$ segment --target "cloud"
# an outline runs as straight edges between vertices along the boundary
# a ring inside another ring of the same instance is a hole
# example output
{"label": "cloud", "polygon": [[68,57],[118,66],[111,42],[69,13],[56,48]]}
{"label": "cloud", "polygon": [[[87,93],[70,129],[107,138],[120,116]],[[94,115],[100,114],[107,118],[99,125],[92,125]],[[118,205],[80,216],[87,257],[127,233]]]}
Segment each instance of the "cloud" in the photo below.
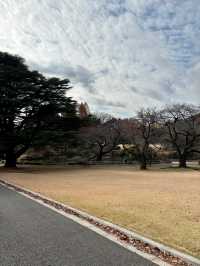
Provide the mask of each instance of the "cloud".
{"label": "cloud", "polygon": [[126,106],[126,104],[122,102],[118,101],[120,102],[108,100],[104,99],[106,98],[100,97],[101,98],[97,97],[95,99],[96,104],[100,106],[107,107],[112,107],[121,108],[125,108]]}
{"label": "cloud", "polygon": [[33,69],[37,69],[43,73],[47,75],[56,76],[66,77],[70,77],[71,82],[75,84],[79,84],[84,87],[92,91],[93,91],[95,82],[95,75],[87,69],[82,66],[80,66],[78,65],[73,67],[65,65],[60,64],[56,65],[53,64],[45,66],[35,65],[37,64],[32,63],[31,65]]}
{"label": "cloud", "polygon": [[199,44],[200,24],[200,9],[199,0],[175,0],[171,1],[161,0],[81,0],[28,0],[24,1],[12,0],[5,0],[0,2],[0,49],[24,56],[30,66],[50,75],[56,75],[68,78],[72,81],[74,88],[69,93],[78,100],[87,101],[93,111],[106,111],[119,116],[130,116],[139,108],[147,106],[157,106],[178,100],[197,103],[199,95],[200,48]]}

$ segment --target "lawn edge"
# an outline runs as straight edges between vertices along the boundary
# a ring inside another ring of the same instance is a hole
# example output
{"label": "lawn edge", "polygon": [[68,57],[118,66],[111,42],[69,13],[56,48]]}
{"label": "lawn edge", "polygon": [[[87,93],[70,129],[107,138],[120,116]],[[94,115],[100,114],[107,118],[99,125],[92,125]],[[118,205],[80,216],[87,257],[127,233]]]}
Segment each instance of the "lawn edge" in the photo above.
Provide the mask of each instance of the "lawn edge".
{"label": "lawn edge", "polygon": [[[145,237],[139,234],[112,223],[96,217],[78,209],[72,207],[68,205],[64,204],[21,186],[8,182],[0,178],[0,183],[10,189],[12,189],[21,194],[51,209],[80,224],[118,244],[131,251],[149,260],[158,265],[166,266],[171,265],[189,265],[196,266],[200,265],[200,260],[194,257],[181,252],[167,246]],[[130,240],[140,241],[138,242],[147,248],[140,248],[131,244]],[[166,259],[170,256],[171,262]]]}

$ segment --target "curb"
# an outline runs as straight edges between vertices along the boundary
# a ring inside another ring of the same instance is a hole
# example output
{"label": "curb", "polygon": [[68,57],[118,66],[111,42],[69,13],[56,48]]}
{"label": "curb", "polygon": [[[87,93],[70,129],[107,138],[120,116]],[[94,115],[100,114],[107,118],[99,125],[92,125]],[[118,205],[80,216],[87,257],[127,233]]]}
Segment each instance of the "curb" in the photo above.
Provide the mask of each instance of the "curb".
{"label": "curb", "polygon": [[[149,260],[158,265],[166,266],[173,265],[185,265],[200,266],[200,260],[196,258],[178,251],[174,249],[164,245],[156,242],[148,238],[142,236],[134,232],[104,220],[91,215],[85,212],[51,199],[38,193],[32,191],[20,186],[12,184],[6,181],[0,179],[0,183],[10,189],[12,189],[37,202],[48,207],[65,216],[73,220],[107,238],[117,243],[127,249]],[[148,248],[144,250],[132,244],[133,239],[135,242],[139,241]],[[169,262],[165,257],[170,257]],[[151,252],[152,248],[155,252]],[[171,261],[175,263],[170,264]]]}

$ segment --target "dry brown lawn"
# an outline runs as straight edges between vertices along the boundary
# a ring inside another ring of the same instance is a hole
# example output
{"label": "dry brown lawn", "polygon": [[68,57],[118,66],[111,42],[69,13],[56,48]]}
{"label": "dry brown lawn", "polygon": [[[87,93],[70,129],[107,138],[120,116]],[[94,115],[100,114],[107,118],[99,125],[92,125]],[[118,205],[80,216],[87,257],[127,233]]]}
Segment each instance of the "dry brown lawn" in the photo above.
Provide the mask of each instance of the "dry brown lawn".
{"label": "dry brown lawn", "polygon": [[196,256],[200,258],[200,172],[192,170],[156,170],[140,171],[130,167],[110,166],[102,167],[71,167],[61,168],[49,167],[43,168],[37,167],[14,170],[10,171],[0,170],[0,178],[22,186],[72,206],[86,211],[92,214],[138,232],[146,236]]}

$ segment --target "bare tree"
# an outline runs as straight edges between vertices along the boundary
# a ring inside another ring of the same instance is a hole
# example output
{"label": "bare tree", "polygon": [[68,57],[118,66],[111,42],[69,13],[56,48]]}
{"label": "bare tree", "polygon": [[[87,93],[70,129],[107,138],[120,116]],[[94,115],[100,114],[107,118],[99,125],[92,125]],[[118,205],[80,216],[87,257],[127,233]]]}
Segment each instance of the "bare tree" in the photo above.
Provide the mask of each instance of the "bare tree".
{"label": "bare tree", "polygon": [[102,112],[98,112],[94,114],[97,119],[101,124],[105,124],[107,122],[112,120],[113,119],[115,118],[111,115],[107,113]]}
{"label": "bare tree", "polygon": [[111,153],[116,147],[119,143],[120,137],[120,133],[119,124],[117,119],[112,119],[104,123],[95,125],[88,127],[82,128],[81,131],[81,135],[82,139],[85,144],[85,148],[87,152],[89,155],[89,159],[92,160],[102,161],[103,157],[107,154]]}
{"label": "bare tree", "polygon": [[123,130],[123,134],[127,140],[132,146],[132,150],[135,152],[135,156],[136,160],[140,163],[140,169],[145,170],[147,169],[147,164],[148,162],[151,158],[152,154],[152,150],[150,144],[152,144],[155,139],[155,138],[157,115],[156,111],[148,108],[149,109],[141,109],[138,113],[136,118],[132,119],[128,119],[124,121]]}
{"label": "bare tree", "polygon": [[164,140],[169,144],[171,148],[175,150],[179,159],[179,167],[185,168],[187,159],[194,153],[200,153],[200,108],[198,107],[185,104],[174,104],[176,105],[168,106],[161,111],[160,118],[161,124],[163,128],[165,128]]}

